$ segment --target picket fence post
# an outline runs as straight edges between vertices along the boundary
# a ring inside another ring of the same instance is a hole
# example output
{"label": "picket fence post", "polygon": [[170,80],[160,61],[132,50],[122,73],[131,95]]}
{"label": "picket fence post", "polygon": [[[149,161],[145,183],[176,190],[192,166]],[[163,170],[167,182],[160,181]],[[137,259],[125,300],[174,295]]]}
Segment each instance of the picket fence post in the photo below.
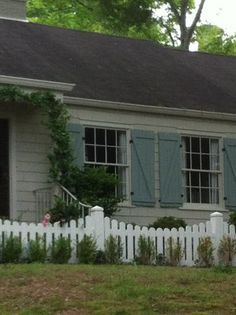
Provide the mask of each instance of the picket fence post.
{"label": "picket fence post", "polygon": [[220,241],[222,239],[224,232],[223,214],[218,212],[215,212],[210,215],[211,230],[215,251],[214,250],[215,257],[215,262],[218,263],[218,261],[217,252]]}
{"label": "picket fence post", "polygon": [[100,250],[104,250],[105,235],[104,218],[104,210],[102,207],[98,206],[94,206],[90,211],[93,224],[94,224],[94,234],[97,244],[97,248]]}

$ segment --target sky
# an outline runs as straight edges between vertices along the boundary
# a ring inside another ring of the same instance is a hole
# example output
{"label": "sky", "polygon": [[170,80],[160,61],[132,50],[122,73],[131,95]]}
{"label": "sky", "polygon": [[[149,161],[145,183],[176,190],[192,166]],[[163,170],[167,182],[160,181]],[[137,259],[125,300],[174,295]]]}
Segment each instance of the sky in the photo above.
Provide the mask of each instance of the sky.
{"label": "sky", "polygon": [[[201,20],[202,23],[207,23],[214,24],[224,29],[227,34],[229,35],[233,35],[236,31],[236,0],[206,0],[202,13]],[[195,0],[196,5],[199,4],[200,0]]]}

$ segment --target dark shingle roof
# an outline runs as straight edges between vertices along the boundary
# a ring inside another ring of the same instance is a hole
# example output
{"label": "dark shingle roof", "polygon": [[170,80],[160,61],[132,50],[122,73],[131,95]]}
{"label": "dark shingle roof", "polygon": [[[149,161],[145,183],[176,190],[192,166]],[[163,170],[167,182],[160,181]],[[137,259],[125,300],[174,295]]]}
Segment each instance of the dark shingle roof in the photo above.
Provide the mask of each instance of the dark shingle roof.
{"label": "dark shingle roof", "polygon": [[0,75],[7,75],[71,83],[75,83],[77,87],[68,95],[84,98],[131,103],[220,112],[236,113],[236,58],[189,52],[163,47],[150,41],[130,39],[103,35],[95,33],[68,30],[36,24],[13,21],[0,20]]}

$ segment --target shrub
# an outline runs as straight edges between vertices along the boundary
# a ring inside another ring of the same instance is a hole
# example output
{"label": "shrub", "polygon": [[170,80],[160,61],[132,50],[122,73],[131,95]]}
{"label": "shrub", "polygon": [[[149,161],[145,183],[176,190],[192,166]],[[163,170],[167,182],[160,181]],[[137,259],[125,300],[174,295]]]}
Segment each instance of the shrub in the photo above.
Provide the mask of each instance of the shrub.
{"label": "shrub", "polygon": [[199,244],[197,248],[198,258],[198,259],[196,262],[197,265],[201,267],[209,267],[213,265],[214,259],[213,252],[214,250],[212,241],[210,237],[209,236],[207,237],[203,237],[199,239]]}
{"label": "shrub", "polygon": [[236,239],[233,239],[229,236],[223,236],[223,237],[220,242],[218,249],[218,255],[220,263],[224,265],[225,266],[232,266],[232,261],[234,257],[236,254]]}
{"label": "shrub", "polygon": [[96,241],[94,239],[90,234],[90,236],[84,235],[83,239],[78,243],[77,248],[77,252],[78,258],[80,263],[89,264],[94,263],[96,259],[96,255],[97,251]]}
{"label": "shrub", "polygon": [[1,261],[4,263],[19,263],[21,258],[22,252],[22,246],[20,238],[15,236],[16,237],[10,236],[9,238],[5,238],[2,245],[1,252]]}
{"label": "shrub", "polygon": [[106,263],[113,264],[117,264],[121,263],[121,259],[123,252],[123,247],[120,241],[120,239],[121,238],[110,235],[105,241],[105,251],[104,249],[105,259]]}
{"label": "shrub", "polygon": [[53,208],[49,211],[51,217],[50,222],[52,223],[56,222],[60,222],[61,225],[71,220],[75,220],[79,218],[80,216],[80,208],[77,202],[74,202],[68,205],[66,203],[62,198],[56,197],[55,204]]}
{"label": "shrub", "polygon": [[31,240],[29,244],[28,255],[29,262],[38,262],[42,263],[45,262],[47,256],[47,252],[43,239],[39,238],[35,239],[37,240]]}
{"label": "shrub", "polygon": [[149,238],[142,235],[140,235],[138,242],[138,248],[137,255],[135,259],[137,263],[145,265],[151,265],[156,263],[155,250],[154,241]]}
{"label": "shrub", "polygon": [[184,220],[182,219],[176,218],[172,216],[165,216],[161,218],[160,218],[153,222],[154,223],[148,226],[150,227],[154,227],[155,229],[160,228],[164,229],[165,228],[171,229],[174,228],[186,227],[186,224]]}
{"label": "shrub", "polygon": [[172,266],[176,266],[180,264],[182,258],[184,253],[183,252],[182,246],[180,242],[179,241],[175,241],[171,236],[166,242],[166,255],[167,263]]}
{"label": "shrub", "polygon": [[60,264],[67,263],[71,256],[71,251],[70,240],[63,237],[61,237],[56,240],[55,241],[51,249],[51,262]]}
{"label": "shrub", "polygon": [[236,226],[236,211],[230,211],[228,223]]}

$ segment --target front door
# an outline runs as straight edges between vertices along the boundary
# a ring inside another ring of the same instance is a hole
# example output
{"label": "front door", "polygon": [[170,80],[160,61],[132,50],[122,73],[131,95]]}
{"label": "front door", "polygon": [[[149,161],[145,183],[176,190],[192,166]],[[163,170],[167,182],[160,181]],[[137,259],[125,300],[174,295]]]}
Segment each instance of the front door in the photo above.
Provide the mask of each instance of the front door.
{"label": "front door", "polygon": [[9,217],[9,125],[8,120],[4,119],[0,119],[0,217]]}

